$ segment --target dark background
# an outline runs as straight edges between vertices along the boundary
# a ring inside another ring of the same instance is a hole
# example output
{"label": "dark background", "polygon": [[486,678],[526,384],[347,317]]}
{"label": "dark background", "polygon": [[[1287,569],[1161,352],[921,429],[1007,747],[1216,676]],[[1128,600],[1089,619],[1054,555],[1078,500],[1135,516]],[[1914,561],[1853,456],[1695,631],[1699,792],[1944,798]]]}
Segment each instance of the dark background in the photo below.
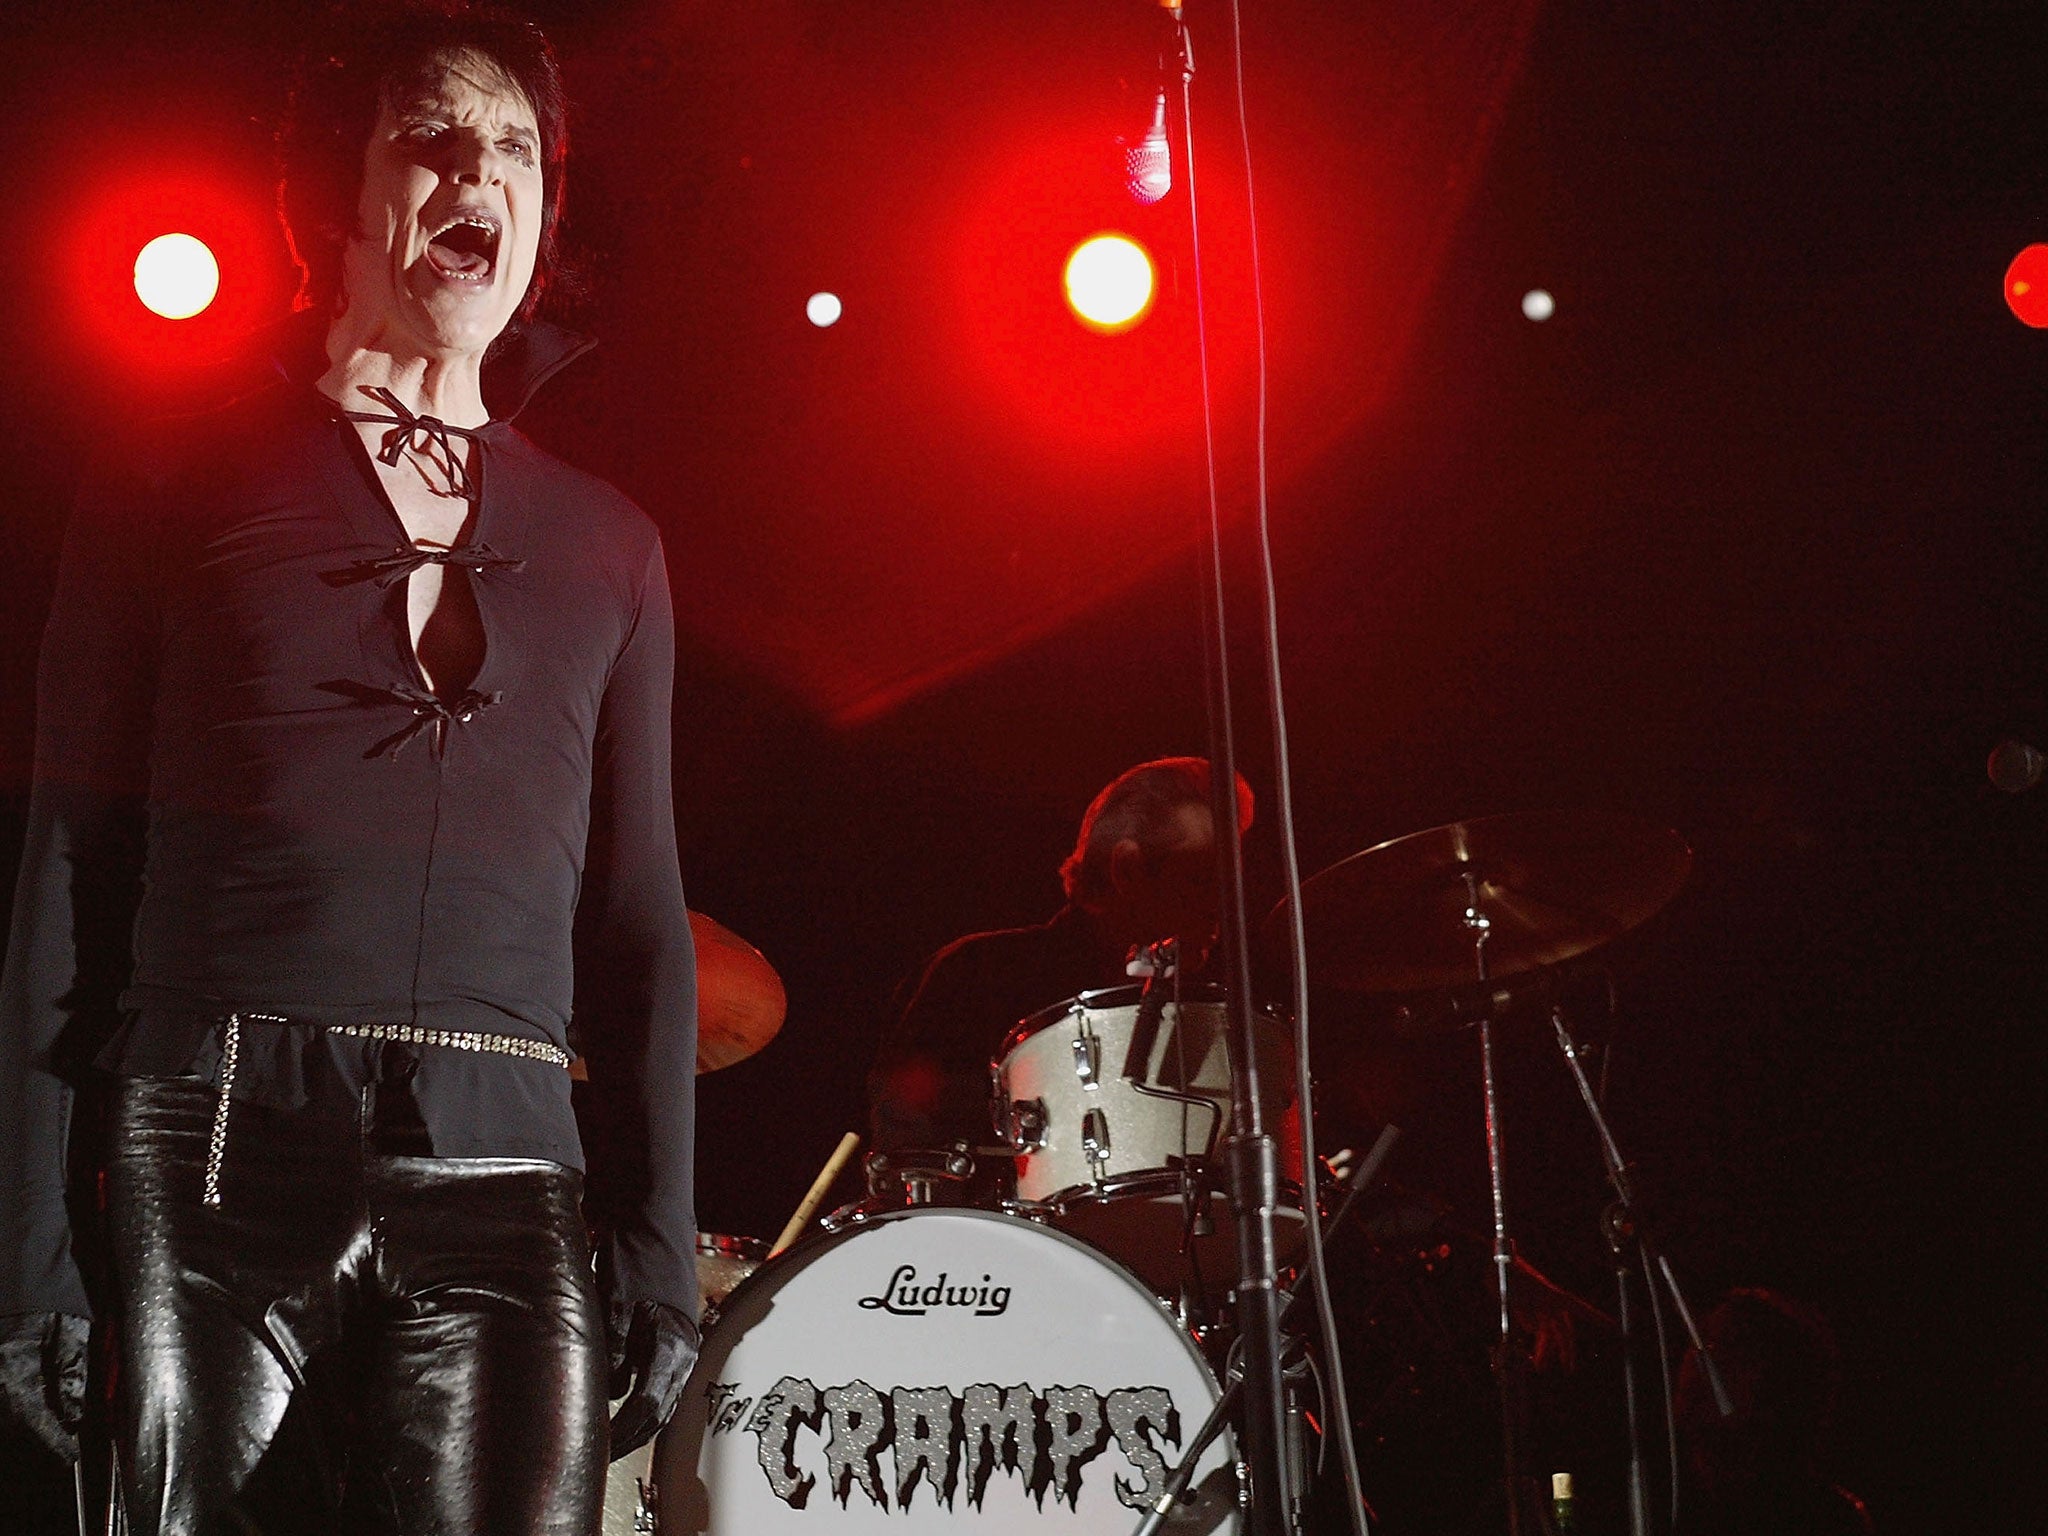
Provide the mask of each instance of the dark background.
{"label": "dark background", "polygon": [[[1455,818],[1558,806],[1637,811],[1680,829],[1697,854],[1688,888],[1616,949],[1611,1105],[1696,1297],[1767,1283],[1824,1308],[1841,1339],[1846,1380],[1831,1462],[1888,1531],[2002,1529],[2029,1520],[2042,1416],[2038,1201],[2048,790],[2000,795],[1982,765],[2001,737],[2044,743],[2043,339],[2004,308],[2004,265],[2048,229],[2037,5],[1368,4],[1277,0],[1244,8],[1244,57],[1271,359],[1272,521],[1304,868]],[[580,106],[568,228],[588,290],[572,316],[605,343],[521,422],[544,443],[616,480],[663,524],[685,633],[676,727],[684,867],[693,902],[763,947],[789,984],[789,1024],[758,1058],[702,1082],[701,1212],[706,1228],[772,1235],[841,1131],[863,1122],[861,1079],[892,985],[956,932],[1045,916],[1078,812],[1101,782],[1144,757],[1204,749],[1193,544],[1203,510],[1185,184],[1153,211],[1123,202],[1111,141],[1145,126],[1159,26],[1147,4],[672,2],[543,7]],[[0,39],[8,219],[0,390],[9,580],[0,638],[0,772],[11,863],[26,786],[34,651],[70,486],[113,415],[189,397],[288,291],[267,208],[267,128],[309,5],[15,6]],[[1251,481],[1253,333],[1228,9],[1190,0],[1222,485],[1240,527]],[[1597,1162],[1546,1040],[1525,1028],[1507,1041],[1511,1194],[1525,1252],[1604,1301]],[[1411,1059],[1402,1177],[1482,1209],[1475,1078],[1466,1041]],[[1052,286],[1065,249],[1112,223],[1151,241],[1167,280],[1152,317],[1120,339],[1074,328]],[[144,236],[179,226],[212,238],[229,270],[217,310],[180,330],[140,312],[120,270]],[[1333,1132],[1353,1132],[1378,1094],[1360,1006],[1332,996],[1317,1029]],[[1249,656],[1239,665],[1260,910],[1275,894],[1269,735]],[[830,332],[803,322],[803,297],[829,287],[848,307]],[[1536,285],[1560,305],[1542,326],[1518,311]]]}

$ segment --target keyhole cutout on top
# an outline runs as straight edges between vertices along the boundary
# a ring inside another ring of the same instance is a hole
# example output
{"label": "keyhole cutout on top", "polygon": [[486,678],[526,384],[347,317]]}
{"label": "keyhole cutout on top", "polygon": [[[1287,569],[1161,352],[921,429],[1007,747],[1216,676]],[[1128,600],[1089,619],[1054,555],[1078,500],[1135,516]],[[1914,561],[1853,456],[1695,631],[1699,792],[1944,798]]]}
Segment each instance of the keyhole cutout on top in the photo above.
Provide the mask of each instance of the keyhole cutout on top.
{"label": "keyhole cutout on top", "polygon": [[[388,427],[377,423],[356,423],[387,500],[410,542],[420,549],[445,550],[459,547],[475,538],[476,506],[456,488],[462,484],[476,484],[475,446],[459,438],[451,445],[467,459],[458,470],[433,443],[418,449],[409,444],[395,464],[384,464],[376,456]],[[428,689],[443,698],[453,697],[472,687],[482,667],[486,646],[472,573],[460,567],[429,562],[406,577],[406,621],[413,658]]]}
{"label": "keyhole cutout on top", "polygon": [[427,564],[408,576],[407,619],[415,660],[430,691],[450,698],[472,687],[481,668],[484,649],[483,630],[475,594],[473,574],[462,567]]}

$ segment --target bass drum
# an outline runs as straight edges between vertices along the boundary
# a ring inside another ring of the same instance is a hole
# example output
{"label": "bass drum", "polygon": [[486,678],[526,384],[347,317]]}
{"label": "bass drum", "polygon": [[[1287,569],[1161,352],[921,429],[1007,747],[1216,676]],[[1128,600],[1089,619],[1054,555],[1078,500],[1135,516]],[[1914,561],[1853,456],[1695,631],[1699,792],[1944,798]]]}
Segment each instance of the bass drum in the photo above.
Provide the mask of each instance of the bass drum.
{"label": "bass drum", "polygon": [[[990,1536],[1129,1535],[1184,1444],[1218,1401],[1216,1382],[1193,1342],[1134,1277],[1076,1240],[1028,1221],[981,1210],[923,1208],[885,1215],[809,1241],[751,1277],[728,1298],[655,1460],[662,1536],[772,1536],[776,1533],[986,1533]],[[1238,1530],[1236,1455],[1226,1432],[1204,1453],[1193,1498],[1165,1526],[1184,1535]]]}

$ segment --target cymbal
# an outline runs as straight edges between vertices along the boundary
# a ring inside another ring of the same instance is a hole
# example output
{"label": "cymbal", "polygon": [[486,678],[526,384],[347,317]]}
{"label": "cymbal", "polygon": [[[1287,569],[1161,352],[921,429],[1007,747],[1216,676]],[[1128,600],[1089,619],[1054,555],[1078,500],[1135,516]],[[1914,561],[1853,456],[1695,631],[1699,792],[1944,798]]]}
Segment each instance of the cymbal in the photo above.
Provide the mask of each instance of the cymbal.
{"label": "cymbal", "polygon": [[[1486,975],[1498,979],[1572,959],[1614,939],[1659,911],[1683,886],[1693,857],[1679,833],[1639,818],[1596,811],[1513,813],[1459,822],[1396,838],[1343,859],[1303,883],[1302,901],[1311,974],[1341,987],[1364,992],[1418,991],[1476,981],[1480,975],[1468,905],[1485,921]],[[1285,929],[1285,900],[1262,925],[1269,940]]]}
{"label": "cymbal", "polygon": [[786,991],[774,968],[757,949],[707,915],[692,909],[688,917],[696,949],[698,1017],[697,1071],[700,1075],[735,1064],[755,1054],[777,1035],[787,1013]]}

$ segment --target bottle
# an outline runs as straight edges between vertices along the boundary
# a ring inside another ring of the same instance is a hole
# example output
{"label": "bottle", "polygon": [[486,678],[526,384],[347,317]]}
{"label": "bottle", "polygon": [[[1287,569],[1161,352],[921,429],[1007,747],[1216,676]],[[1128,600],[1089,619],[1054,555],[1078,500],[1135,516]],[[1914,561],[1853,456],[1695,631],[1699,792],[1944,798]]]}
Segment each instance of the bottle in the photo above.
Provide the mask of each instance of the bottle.
{"label": "bottle", "polygon": [[1551,1483],[1552,1488],[1551,1509],[1553,1529],[1562,1536],[1567,1536],[1577,1530],[1574,1506],[1574,1486],[1572,1474],[1568,1472],[1557,1472],[1552,1474]]}

